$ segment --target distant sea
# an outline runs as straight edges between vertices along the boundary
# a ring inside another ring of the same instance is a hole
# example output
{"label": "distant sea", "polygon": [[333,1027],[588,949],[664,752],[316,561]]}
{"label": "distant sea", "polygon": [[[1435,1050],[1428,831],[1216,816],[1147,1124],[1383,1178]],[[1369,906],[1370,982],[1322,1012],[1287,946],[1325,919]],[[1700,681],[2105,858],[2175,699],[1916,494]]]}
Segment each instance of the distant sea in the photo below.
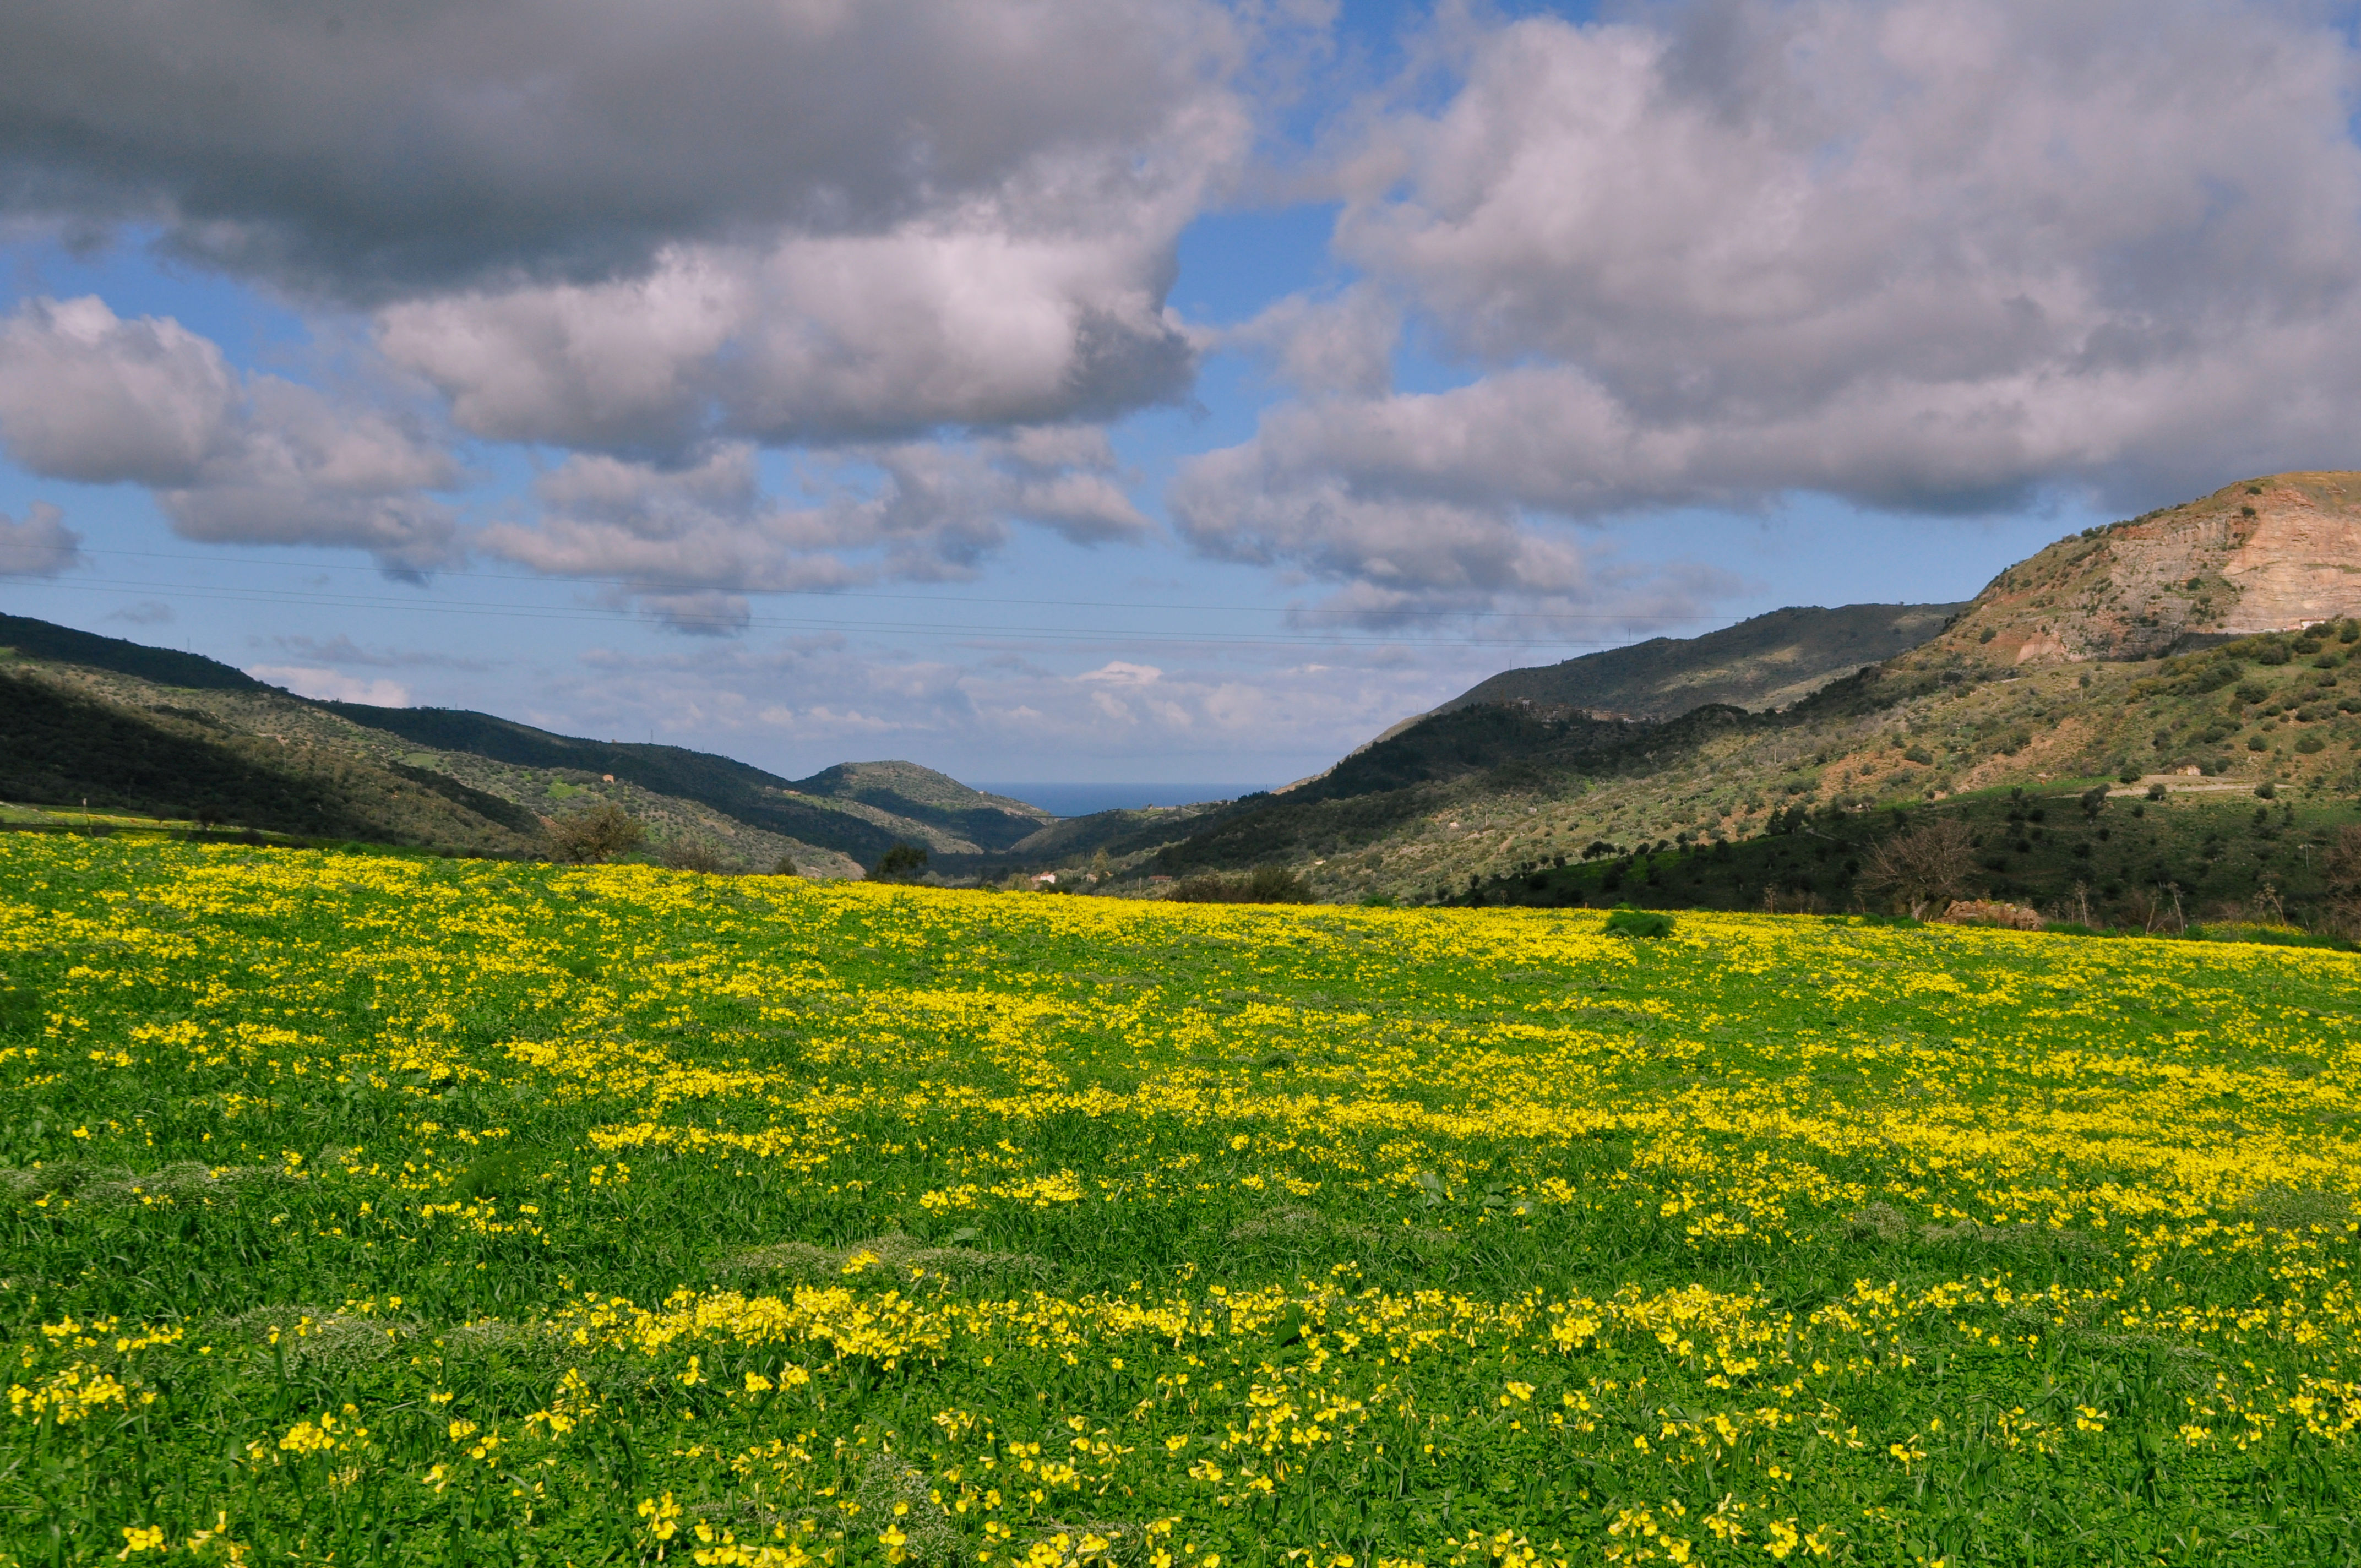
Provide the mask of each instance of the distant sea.
{"label": "distant sea", "polygon": [[972,787],[1026,802],[1061,817],[1082,817],[1110,809],[1136,809],[1150,806],[1176,806],[1235,798],[1271,785],[1230,784],[1127,784],[977,783]]}

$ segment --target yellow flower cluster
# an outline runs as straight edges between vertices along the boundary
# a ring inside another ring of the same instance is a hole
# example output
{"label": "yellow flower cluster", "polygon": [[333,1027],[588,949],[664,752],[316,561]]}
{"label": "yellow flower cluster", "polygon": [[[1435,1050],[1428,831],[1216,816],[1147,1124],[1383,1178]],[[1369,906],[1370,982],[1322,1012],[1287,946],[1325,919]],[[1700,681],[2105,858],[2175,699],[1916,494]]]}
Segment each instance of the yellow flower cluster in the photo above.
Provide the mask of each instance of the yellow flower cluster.
{"label": "yellow flower cluster", "polygon": [[[2141,1552],[2159,1519],[2218,1539],[2262,1519],[2326,1519],[2360,1475],[2361,1229],[2361,959],[2317,949],[2086,940],[1828,920],[1691,915],[1656,941],[1607,937],[1597,915],[1205,906],[18,836],[0,838],[0,967],[41,1004],[0,1047],[0,1189],[27,1240],[0,1299],[14,1373],[0,1464],[72,1426],[88,1475],[151,1477],[111,1520],[27,1499],[0,1539],[68,1538],[84,1558],[182,1551],[365,1559],[386,1515],[454,1562],[530,1538],[550,1560],[595,1557],[618,1539],[698,1562],[821,1568],[960,1558],[991,1568],[1663,1563],[1927,1559],[2090,1519]],[[183,1292],[169,1309],[114,1259],[135,1256]]]}

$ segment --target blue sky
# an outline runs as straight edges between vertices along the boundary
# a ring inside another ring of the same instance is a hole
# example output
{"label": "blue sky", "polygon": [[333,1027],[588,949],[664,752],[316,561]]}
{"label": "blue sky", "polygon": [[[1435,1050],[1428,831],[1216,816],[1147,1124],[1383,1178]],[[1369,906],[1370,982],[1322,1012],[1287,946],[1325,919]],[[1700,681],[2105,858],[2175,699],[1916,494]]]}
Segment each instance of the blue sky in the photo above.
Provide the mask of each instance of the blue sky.
{"label": "blue sky", "polygon": [[[1956,599],[2061,533],[2280,467],[2351,466],[2361,192],[2350,33],[2298,6],[1780,4],[1617,8],[1223,5],[1180,0],[1024,6],[972,38],[949,9],[689,5],[658,40],[630,15],[505,0],[469,18],[331,31],[304,10],[208,0],[170,33],[58,7],[0,72],[0,607],[208,654],[313,695],[478,707],[569,731],[698,745],[799,775],[840,760],[903,756],[973,780],[1284,782],[1493,672],[1801,603]],[[193,133],[174,92],[241,106]]]}

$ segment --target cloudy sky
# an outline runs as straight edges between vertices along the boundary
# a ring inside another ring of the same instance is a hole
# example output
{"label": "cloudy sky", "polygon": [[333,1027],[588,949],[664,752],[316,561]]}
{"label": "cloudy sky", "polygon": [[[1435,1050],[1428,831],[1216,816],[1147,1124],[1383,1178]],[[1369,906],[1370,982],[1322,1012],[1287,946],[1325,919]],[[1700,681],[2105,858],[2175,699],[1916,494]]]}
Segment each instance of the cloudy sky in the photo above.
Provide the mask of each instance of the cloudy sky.
{"label": "cloudy sky", "polygon": [[569,731],[711,747],[795,774],[849,758],[909,757],[972,780],[1282,783],[1489,673],[1799,603],[1952,599],[2061,532],[2284,467],[2361,467],[2361,168],[2352,10],[2222,0],[1724,0],[1603,6],[1253,0],[485,0],[394,6],[202,0],[161,9],[15,0],[0,75],[0,608],[212,654],[311,695],[480,707]]}

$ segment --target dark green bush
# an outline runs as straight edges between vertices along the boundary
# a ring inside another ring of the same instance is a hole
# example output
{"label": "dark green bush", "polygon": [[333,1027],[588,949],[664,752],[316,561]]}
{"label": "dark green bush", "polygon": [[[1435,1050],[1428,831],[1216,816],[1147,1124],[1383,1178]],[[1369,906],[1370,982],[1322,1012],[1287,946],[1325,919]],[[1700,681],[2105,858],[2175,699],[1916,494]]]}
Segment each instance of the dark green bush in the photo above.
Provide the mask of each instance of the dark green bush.
{"label": "dark green bush", "polygon": [[730,861],[718,842],[701,834],[675,834],[657,845],[653,855],[659,863],[670,869],[711,873],[720,872],[730,868]]}
{"label": "dark green bush", "polygon": [[1265,865],[1243,876],[1231,877],[1210,873],[1176,882],[1165,896],[1168,901],[1212,903],[1265,904],[1299,904],[1313,902],[1310,889],[1296,876],[1280,866]]}
{"label": "dark green bush", "polygon": [[30,984],[0,977],[0,1036],[19,1034],[30,1036],[38,1033],[44,1021],[40,992]]}
{"label": "dark green bush", "polygon": [[906,841],[897,841],[885,851],[871,872],[871,880],[884,881],[906,881],[914,878],[926,868],[929,858],[927,850]]}
{"label": "dark green bush", "polygon": [[1674,917],[1662,912],[1643,910],[1626,905],[1618,908],[1609,916],[1604,927],[1607,934],[1644,938],[1661,938],[1671,934],[1675,925]]}
{"label": "dark green bush", "polygon": [[558,858],[570,863],[598,863],[638,849],[646,839],[646,827],[613,801],[604,800],[559,818],[549,829],[549,838]]}

